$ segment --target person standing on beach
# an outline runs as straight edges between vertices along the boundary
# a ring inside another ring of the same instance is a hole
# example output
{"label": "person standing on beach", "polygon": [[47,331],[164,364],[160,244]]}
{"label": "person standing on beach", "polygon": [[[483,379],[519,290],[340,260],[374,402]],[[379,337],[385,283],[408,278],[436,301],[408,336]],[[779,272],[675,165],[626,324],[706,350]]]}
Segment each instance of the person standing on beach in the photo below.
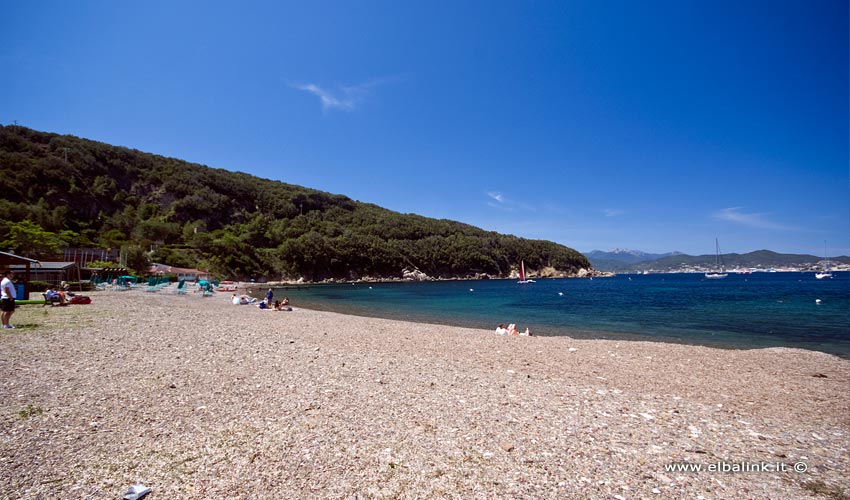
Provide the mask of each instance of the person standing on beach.
{"label": "person standing on beach", "polygon": [[16,292],[15,287],[12,281],[14,277],[14,272],[10,270],[6,270],[3,274],[3,278],[0,282],[0,312],[1,310],[0,319],[2,319],[2,329],[16,328],[10,324],[10,319],[15,310],[15,306]]}
{"label": "person standing on beach", "polygon": [[267,306],[271,306],[273,304],[274,294],[272,288],[269,288],[266,295],[266,302]]}

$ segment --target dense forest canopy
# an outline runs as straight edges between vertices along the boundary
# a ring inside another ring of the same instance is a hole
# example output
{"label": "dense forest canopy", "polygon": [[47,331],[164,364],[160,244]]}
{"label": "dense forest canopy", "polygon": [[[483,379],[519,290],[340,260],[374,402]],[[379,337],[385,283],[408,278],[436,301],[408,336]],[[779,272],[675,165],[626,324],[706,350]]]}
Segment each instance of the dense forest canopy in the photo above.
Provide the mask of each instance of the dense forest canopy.
{"label": "dense forest canopy", "polygon": [[69,136],[42,132],[18,126],[0,126],[0,220],[0,246],[22,253],[48,253],[62,247],[120,248],[129,253],[143,249],[147,260],[176,266],[205,268],[222,277],[270,279],[303,277],[307,280],[400,277],[403,269],[417,269],[430,276],[443,278],[479,275],[506,276],[524,259],[527,271],[547,270],[568,276],[591,266],[581,253],[553,242],[527,239],[490,232],[462,223],[395,212],[343,196]]}

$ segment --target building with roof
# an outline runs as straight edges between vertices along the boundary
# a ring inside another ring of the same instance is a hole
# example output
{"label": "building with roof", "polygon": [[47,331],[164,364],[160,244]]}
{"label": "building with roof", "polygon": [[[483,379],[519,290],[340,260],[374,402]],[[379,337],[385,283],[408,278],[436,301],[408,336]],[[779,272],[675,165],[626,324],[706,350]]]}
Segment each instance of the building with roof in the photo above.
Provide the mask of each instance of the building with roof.
{"label": "building with roof", "polygon": [[[79,281],[81,278],[79,266],[74,262],[37,262],[30,266],[29,277],[26,278],[26,282],[35,281],[43,281],[59,287],[62,282]],[[25,265],[21,264],[13,264],[8,267],[18,273],[23,272]]]}
{"label": "building with roof", "polygon": [[167,264],[153,263],[148,270],[149,273],[154,275],[159,274],[171,274],[176,275],[178,280],[192,281],[203,280],[211,280],[214,278],[212,274],[206,271],[189,268],[183,268],[166,265]]}

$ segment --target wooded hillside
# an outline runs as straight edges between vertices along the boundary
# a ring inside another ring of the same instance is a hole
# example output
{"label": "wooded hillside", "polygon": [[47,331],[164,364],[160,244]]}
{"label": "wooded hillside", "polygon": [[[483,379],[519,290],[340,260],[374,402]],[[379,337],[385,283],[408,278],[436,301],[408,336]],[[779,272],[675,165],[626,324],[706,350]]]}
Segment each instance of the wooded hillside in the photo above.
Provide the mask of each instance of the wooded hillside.
{"label": "wooded hillside", "polygon": [[304,278],[308,280],[400,277],[403,268],[417,269],[433,277],[464,277],[482,273],[504,277],[524,259],[527,270],[550,268],[567,275],[591,267],[585,256],[570,248],[548,241],[526,239],[490,232],[454,221],[433,219],[411,214],[402,214],[338,195],[69,136],[36,131],[21,126],[0,126],[0,220],[0,244],[4,250],[45,255],[62,247],[120,248],[139,257],[133,262],[155,261],[175,266],[206,268],[224,278]]}

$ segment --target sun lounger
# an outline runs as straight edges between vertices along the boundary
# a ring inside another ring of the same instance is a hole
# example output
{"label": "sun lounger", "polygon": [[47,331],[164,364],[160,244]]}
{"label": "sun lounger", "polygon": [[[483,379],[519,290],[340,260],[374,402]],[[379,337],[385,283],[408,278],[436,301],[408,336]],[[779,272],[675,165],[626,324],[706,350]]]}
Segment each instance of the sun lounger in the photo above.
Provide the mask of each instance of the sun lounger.
{"label": "sun lounger", "polygon": [[54,306],[58,305],[62,305],[61,300],[58,296],[54,296],[52,299],[48,299],[47,294],[43,293],[41,294],[44,299],[43,307],[49,305]]}

